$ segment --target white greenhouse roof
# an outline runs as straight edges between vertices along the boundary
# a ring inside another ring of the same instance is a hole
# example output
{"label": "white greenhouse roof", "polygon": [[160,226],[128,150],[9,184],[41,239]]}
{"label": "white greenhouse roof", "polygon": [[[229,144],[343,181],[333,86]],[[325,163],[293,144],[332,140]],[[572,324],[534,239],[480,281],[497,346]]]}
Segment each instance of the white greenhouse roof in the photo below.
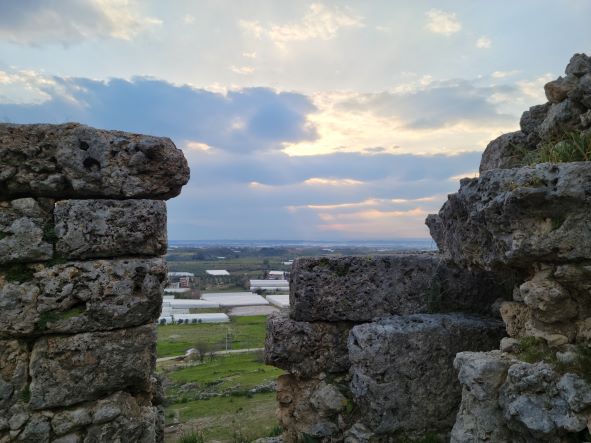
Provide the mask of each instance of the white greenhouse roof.
{"label": "white greenhouse roof", "polygon": [[254,280],[250,280],[250,286],[253,287],[271,287],[275,288],[282,287],[289,287],[289,283],[288,281],[284,279],[280,280],[256,280],[252,279]]}
{"label": "white greenhouse roof", "polygon": [[194,274],[189,272],[168,272],[168,276],[171,277],[194,277]]}
{"label": "white greenhouse roof", "polygon": [[217,303],[223,307],[245,306],[268,305],[269,303],[266,299],[256,294],[249,292],[238,292],[234,293],[205,293],[201,295],[202,300]]}
{"label": "white greenhouse roof", "polygon": [[173,323],[178,324],[182,319],[183,321],[188,320],[188,324],[197,323],[220,323],[229,322],[229,318],[226,314],[222,313],[209,313],[205,314],[178,314],[163,316],[160,317],[158,321],[161,322],[164,318],[167,324]]}
{"label": "white greenhouse roof", "polygon": [[178,293],[176,294],[182,293],[186,293],[191,291],[191,289],[189,288],[165,288],[164,291],[165,293],[169,293],[173,294]]}
{"label": "white greenhouse roof", "polygon": [[276,306],[280,308],[286,308],[290,306],[289,297],[289,295],[270,295],[266,297],[267,299],[271,304]]}
{"label": "white greenhouse roof", "polygon": [[228,276],[231,274],[226,270],[206,270],[206,273],[213,276]]}
{"label": "white greenhouse roof", "polygon": [[201,299],[176,299],[172,300],[163,300],[163,307],[168,307],[174,309],[186,309],[209,308],[218,308],[220,307],[219,303],[214,302]]}

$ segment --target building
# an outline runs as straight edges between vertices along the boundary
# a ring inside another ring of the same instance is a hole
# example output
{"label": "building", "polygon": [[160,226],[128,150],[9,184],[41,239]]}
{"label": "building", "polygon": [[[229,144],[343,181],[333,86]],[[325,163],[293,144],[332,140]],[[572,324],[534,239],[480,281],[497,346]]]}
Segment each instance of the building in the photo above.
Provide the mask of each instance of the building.
{"label": "building", "polygon": [[250,280],[250,291],[254,292],[258,290],[273,291],[289,291],[289,282],[286,280],[258,280],[252,279],[254,280]]}
{"label": "building", "polygon": [[226,270],[206,270],[206,272],[208,275],[220,277],[218,276],[228,276],[231,274]]}

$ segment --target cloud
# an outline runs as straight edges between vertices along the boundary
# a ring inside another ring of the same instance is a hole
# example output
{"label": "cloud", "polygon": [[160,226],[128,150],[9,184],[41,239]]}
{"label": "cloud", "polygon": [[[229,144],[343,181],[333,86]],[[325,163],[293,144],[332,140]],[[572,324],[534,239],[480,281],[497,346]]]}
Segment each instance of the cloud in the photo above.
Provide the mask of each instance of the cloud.
{"label": "cloud", "polygon": [[522,71],[516,70],[512,70],[510,71],[494,71],[491,76],[495,79],[502,79],[516,75],[520,73]]}
{"label": "cloud", "polygon": [[160,20],[138,14],[135,2],[127,0],[63,0],[50,2],[43,0],[21,0],[17,1],[2,1],[0,8],[0,38],[19,44],[34,45],[38,46],[55,43],[66,45],[71,45],[84,40],[99,38],[112,38],[124,40],[129,40],[143,30],[161,24]]}
{"label": "cloud", "polygon": [[334,38],[341,29],[346,28],[354,28],[363,26],[363,21],[361,17],[356,15],[347,8],[331,7],[321,4],[316,3],[309,6],[308,11],[299,22],[279,25],[280,24],[271,24],[267,26],[263,26],[257,21],[242,20],[240,24],[242,28],[258,39],[265,37],[269,39],[278,46],[283,47],[286,43],[293,42],[299,42],[316,39],[323,40],[329,40]]}
{"label": "cloud", "polygon": [[288,143],[284,150],[291,155],[313,155],[334,152],[363,152],[369,155],[384,153],[399,154],[408,153],[425,155],[444,152],[450,154],[468,151],[480,151],[489,141],[504,132],[514,130],[518,123],[518,117],[523,108],[523,97],[527,97],[517,86],[488,84],[483,80],[466,80],[434,81],[428,77],[423,77],[415,82],[396,86],[390,91],[375,93],[334,92],[316,94],[312,96],[318,111],[307,116],[309,123],[315,127],[318,134],[316,139]]}
{"label": "cloud", "polygon": [[430,9],[426,14],[428,21],[426,27],[429,31],[437,34],[441,34],[446,36],[450,36],[458,32],[463,28],[455,13],[447,12],[436,9]]}
{"label": "cloud", "polygon": [[486,36],[482,36],[477,39],[476,43],[476,47],[482,49],[486,49],[491,48],[492,44],[492,40]]}
{"label": "cloud", "polygon": [[238,66],[232,65],[230,68],[231,71],[237,74],[244,75],[249,75],[254,73],[255,72],[255,68],[250,66]]}
{"label": "cloud", "polygon": [[53,122],[80,121],[99,127],[160,135],[173,135],[179,140],[206,145],[210,147],[240,153],[247,153],[258,150],[277,150],[282,148],[284,143],[313,139],[315,135],[314,129],[309,127],[305,116],[316,109],[306,96],[294,93],[278,92],[268,88],[248,88],[228,92],[224,94],[196,88],[175,85],[161,80],[139,77],[131,80],[115,79],[101,81],[79,78],[37,77],[27,85],[37,91],[40,97],[44,96],[46,101],[22,104],[8,103],[0,104],[0,119],[16,122]]}

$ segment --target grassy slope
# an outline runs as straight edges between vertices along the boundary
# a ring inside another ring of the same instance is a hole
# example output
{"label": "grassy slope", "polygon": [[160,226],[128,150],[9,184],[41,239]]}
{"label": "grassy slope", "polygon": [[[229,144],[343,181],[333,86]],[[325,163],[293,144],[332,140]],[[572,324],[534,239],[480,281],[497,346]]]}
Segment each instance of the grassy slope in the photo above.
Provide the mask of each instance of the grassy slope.
{"label": "grassy slope", "polygon": [[230,349],[240,349],[259,348],[264,346],[266,316],[249,316],[247,317],[233,317],[230,323],[216,324],[158,325],[158,332],[157,353],[159,357],[182,355],[197,342],[205,342],[211,345],[218,345],[220,349],[225,349],[226,336],[228,332],[232,340],[228,341],[231,345]]}

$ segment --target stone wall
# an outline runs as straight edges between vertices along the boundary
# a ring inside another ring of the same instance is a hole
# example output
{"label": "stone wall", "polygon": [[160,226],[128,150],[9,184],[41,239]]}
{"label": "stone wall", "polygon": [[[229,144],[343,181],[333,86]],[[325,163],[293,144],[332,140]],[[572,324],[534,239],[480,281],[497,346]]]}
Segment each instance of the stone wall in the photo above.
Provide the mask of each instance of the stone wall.
{"label": "stone wall", "polygon": [[295,261],[291,273],[290,316],[276,315],[269,318],[266,345],[266,362],[289,372],[278,380],[278,418],[285,431],[285,441],[345,441],[349,442],[390,441],[422,437],[430,433],[443,436],[451,430],[462,393],[453,366],[454,355],[461,350],[493,350],[505,332],[499,318],[492,318],[493,306],[510,297],[513,281],[498,285],[492,272],[460,268],[437,255],[424,253],[374,257],[304,258]]}
{"label": "stone wall", "polygon": [[[569,142],[591,145],[591,57],[577,53],[566,67],[566,75],[544,86],[548,103],[533,107],[522,115],[520,131],[500,136],[486,147],[480,166],[480,177],[461,180],[459,192],[450,195],[438,214],[428,216],[427,223],[439,249],[439,255],[404,255],[369,258],[358,257],[303,259],[293,262],[289,317],[270,318],[266,346],[267,362],[288,371],[278,382],[278,416],[287,441],[366,442],[448,441],[456,443],[497,442],[527,443],[542,442],[571,443],[591,441],[591,161],[568,161],[527,165],[540,149],[558,149],[568,153]],[[481,316],[501,316],[504,325],[494,318]]]}
{"label": "stone wall", "polygon": [[168,139],[111,131],[104,131],[77,124],[53,125],[22,125],[0,124],[0,442],[154,442],[162,440],[163,417],[158,382],[154,375],[156,334],[155,322],[160,312],[163,289],[166,281],[166,265],[162,257],[167,247],[166,206],[163,200],[176,196],[189,178],[189,169],[181,151]]}

